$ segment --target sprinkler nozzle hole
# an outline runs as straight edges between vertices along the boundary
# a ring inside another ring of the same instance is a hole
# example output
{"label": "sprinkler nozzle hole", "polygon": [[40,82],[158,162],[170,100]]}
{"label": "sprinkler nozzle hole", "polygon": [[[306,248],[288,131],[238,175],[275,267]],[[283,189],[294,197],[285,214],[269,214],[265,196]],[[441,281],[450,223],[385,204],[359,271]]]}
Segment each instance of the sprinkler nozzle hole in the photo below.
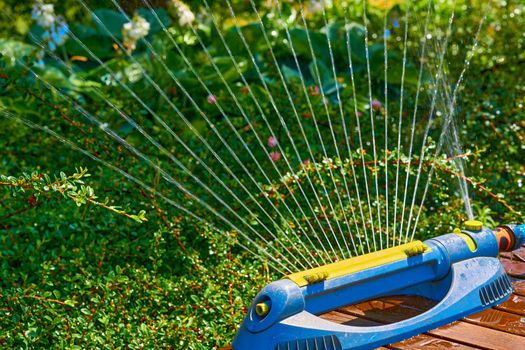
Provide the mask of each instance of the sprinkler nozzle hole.
{"label": "sprinkler nozzle hole", "polygon": [[258,316],[263,317],[264,317],[269,313],[270,309],[268,302],[260,302],[255,305],[255,311]]}

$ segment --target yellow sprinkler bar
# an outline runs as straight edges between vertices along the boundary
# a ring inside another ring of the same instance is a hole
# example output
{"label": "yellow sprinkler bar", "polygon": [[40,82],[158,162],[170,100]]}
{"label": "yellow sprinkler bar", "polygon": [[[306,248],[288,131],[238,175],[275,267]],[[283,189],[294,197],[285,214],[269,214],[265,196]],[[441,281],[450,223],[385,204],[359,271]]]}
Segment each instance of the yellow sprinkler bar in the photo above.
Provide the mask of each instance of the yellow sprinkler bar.
{"label": "yellow sprinkler bar", "polygon": [[406,259],[412,256],[421,254],[431,249],[420,241],[414,241],[409,243],[394,247],[340,261],[304,271],[291,274],[285,277],[291,280],[301,287],[322,281],[340,277],[345,275],[380,266],[389,263]]}

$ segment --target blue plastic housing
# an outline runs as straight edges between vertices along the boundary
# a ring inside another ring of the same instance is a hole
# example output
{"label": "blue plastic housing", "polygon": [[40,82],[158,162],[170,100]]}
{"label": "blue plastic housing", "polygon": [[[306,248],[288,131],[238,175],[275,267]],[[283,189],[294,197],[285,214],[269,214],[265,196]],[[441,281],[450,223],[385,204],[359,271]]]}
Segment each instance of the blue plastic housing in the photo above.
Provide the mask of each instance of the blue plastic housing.
{"label": "blue plastic housing", "polygon": [[[289,350],[318,349],[371,349],[405,339],[491,307],[505,300],[513,291],[512,285],[498,259],[498,242],[491,230],[484,228],[477,232],[462,231],[475,241],[476,248],[472,251],[463,237],[456,234],[448,234],[425,241],[430,250],[422,254],[376,267],[302,287],[287,278],[269,284],[257,295],[233,343],[234,350],[283,349]],[[419,295],[438,302],[433,308],[415,317],[392,324],[370,327],[360,327],[337,324],[315,316],[341,307],[380,297],[394,295]],[[516,239],[520,245],[525,242],[525,224],[511,228],[517,232]],[[270,306],[269,314],[260,317],[255,311],[255,305],[262,302]]]}

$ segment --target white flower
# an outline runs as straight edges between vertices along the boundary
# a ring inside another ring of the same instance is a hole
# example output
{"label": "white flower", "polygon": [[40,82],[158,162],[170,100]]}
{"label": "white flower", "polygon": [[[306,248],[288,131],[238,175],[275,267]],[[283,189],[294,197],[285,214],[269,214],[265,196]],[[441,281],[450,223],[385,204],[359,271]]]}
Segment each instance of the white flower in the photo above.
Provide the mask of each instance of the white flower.
{"label": "white flower", "polygon": [[168,4],[169,9],[173,16],[177,18],[180,26],[185,26],[189,25],[195,21],[195,14],[191,11],[190,7],[183,2],[179,0],[171,0]]}
{"label": "white flower", "polygon": [[135,15],[130,22],[124,24],[122,28],[122,34],[124,38],[123,42],[126,47],[131,51],[135,50],[137,41],[147,36],[149,32],[150,28],[150,23],[142,17],[138,15]]}
{"label": "white flower", "polygon": [[44,28],[50,28],[54,23],[56,19],[54,8],[54,4],[45,4],[40,1],[34,3],[32,10],[32,17],[37,23],[39,25]]}
{"label": "white flower", "polygon": [[190,25],[195,19],[195,15],[188,9],[187,11],[184,11],[180,13],[179,21],[179,25],[182,26]]}

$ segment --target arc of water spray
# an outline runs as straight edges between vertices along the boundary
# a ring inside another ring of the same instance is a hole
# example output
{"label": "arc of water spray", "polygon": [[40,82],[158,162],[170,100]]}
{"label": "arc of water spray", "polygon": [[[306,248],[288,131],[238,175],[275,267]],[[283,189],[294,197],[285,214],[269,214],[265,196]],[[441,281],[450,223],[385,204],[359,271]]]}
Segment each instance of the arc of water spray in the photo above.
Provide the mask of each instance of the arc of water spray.
{"label": "arc of water spray", "polygon": [[[366,4],[363,3],[363,14],[365,25],[365,46],[367,63],[368,81],[369,88],[370,112],[372,130],[372,134],[374,153],[374,174],[376,198],[376,203],[379,227],[379,243],[381,248],[383,248],[382,230],[381,225],[379,197],[378,175],[376,169],[378,165],[377,160],[377,154],[375,141],[374,118],[374,112],[372,106],[371,72],[370,71],[370,59],[368,49],[368,29],[367,25],[368,21],[366,15]],[[408,27],[408,13],[407,11],[405,22],[405,44],[403,58],[402,85],[401,89],[400,106],[399,123],[398,146],[398,162],[396,172],[396,201],[394,205],[394,239],[396,232],[396,222],[397,200],[400,159],[401,119],[403,108],[403,88],[406,60],[406,47]],[[436,91],[438,87],[438,82],[434,89],[434,92],[431,110],[423,142],[421,160],[418,171],[416,180],[416,184],[413,197],[412,198],[412,204],[410,211],[409,219],[407,223],[407,233],[405,237],[406,242],[408,235],[411,225],[415,199],[421,173],[422,159],[424,158],[425,146],[427,139],[430,126],[433,121],[433,114],[435,107]],[[387,233],[386,235],[387,239],[386,243],[388,248],[389,243],[388,238],[389,223],[388,214],[388,173],[387,175],[388,133],[387,129],[388,123],[388,108],[385,112],[385,177],[387,201],[386,208],[386,229]],[[283,81],[283,85],[287,93],[289,100],[299,122],[299,125],[301,125],[297,111],[294,106],[292,98],[287,86],[272,49],[269,41],[264,30],[264,25],[256,8],[252,0],[250,1],[262,25],[262,31],[266,41],[270,49],[279,74]],[[345,174],[343,170],[343,162],[340,156],[338,146],[331,119],[327,101],[323,99],[323,105],[329,121],[329,124],[333,142],[338,157],[341,161],[342,176],[344,181],[345,189],[348,196],[350,199],[350,194]],[[258,74],[263,82],[263,85],[271,100],[272,105],[277,111],[279,114],[280,120],[285,126],[286,123],[280,114],[274,100],[273,99],[258,67],[254,57],[239,27],[237,21],[237,27],[239,30],[239,34],[246,48],[250,55]],[[448,125],[452,122],[449,118],[454,114],[458,88],[462,81],[464,74],[471,61],[467,61],[465,66],[455,87],[452,100],[449,105],[449,112],[444,125]],[[351,74],[354,97],[354,108],[357,116],[357,102],[355,94],[355,88],[354,75],[351,58],[350,38],[348,28],[348,22],[345,11],[345,16],[347,43],[347,47],[349,58],[349,66]],[[301,14],[306,31],[312,57],[314,61],[314,66],[317,72],[317,76],[322,94],[324,95],[323,87],[320,81],[320,77],[319,70],[309,34],[307,24],[303,12],[303,6],[301,1]],[[336,91],[339,104],[339,111],[341,115],[341,118],[345,135],[345,139],[349,152],[352,169],[354,169],[353,159],[348,141],[346,126],[339,89],[337,87]],[[387,108],[388,98],[388,75],[387,71],[388,67],[388,49],[385,34],[384,40],[385,78],[385,107]],[[437,82],[441,81],[443,73],[442,67],[447,45],[446,45],[450,31],[454,16],[454,11],[449,21],[449,29],[447,32],[447,39],[441,56],[440,57],[440,64],[437,76]],[[423,199],[418,211],[412,233],[412,239],[417,226],[417,224],[423,203],[425,199],[429,183],[433,173],[434,163],[432,166],[423,194]],[[151,78],[146,78],[161,94],[172,107],[183,121],[187,122],[183,115],[169,100],[158,86]],[[365,176],[365,182],[367,186],[367,192],[372,230],[374,242],[374,249],[377,249],[376,242],[376,235],[374,231],[374,221],[372,217],[372,212],[368,187],[368,182],[366,178],[366,170],[364,170]],[[350,228],[338,189],[330,168],[330,172],[334,185],[335,189],[347,227],[350,231]],[[331,42],[331,40],[327,32],[327,39],[329,47],[330,56],[334,78],[337,82],[337,76]],[[201,115],[210,125],[213,129],[213,124],[209,122],[205,114],[191,97],[183,86],[179,85],[192,103],[197,108]],[[422,71],[424,62],[422,60],[420,70],[420,75],[418,81],[418,89],[416,97],[416,103],[413,120],[414,125],[417,112],[417,104],[419,89],[421,82]],[[224,42],[225,47],[227,48],[232,60],[244,82],[248,84],[231,53],[226,43]],[[405,205],[406,193],[408,186],[408,178],[410,175],[410,170],[408,170],[405,185],[405,191],[403,204],[402,219],[405,211]],[[299,66],[291,38],[286,24],[287,36],[289,39],[299,71],[302,77],[301,70]],[[363,220],[363,227],[365,231],[365,238],[366,236],[369,251],[370,251],[370,247],[368,243],[368,236],[366,233],[366,225],[364,222],[364,216],[360,200],[358,200],[360,207]],[[335,221],[338,227],[348,251],[351,255],[342,229],[338,221]],[[228,169],[227,165],[222,160],[211,148],[207,143],[205,143],[216,157],[223,166]],[[304,88],[305,94],[310,106],[309,106],[313,111],[304,81],[304,79],[301,79]],[[215,173],[199,158],[197,160],[202,163],[206,170],[210,172],[213,177]],[[354,210],[352,206],[351,207],[352,213],[358,235],[360,237]],[[412,155],[412,148],[414,132],[414,126],[412,130],[410,146],[410,159]],[[336,217],[335,211],[329,196],[327,196],[333,216]],[[324,4],[322,1],[323,18],[327,26],[327,19]],[[253,200],[258,204],[254,198],[250,194],[247,188],[239,181],[240,184],[250,197]],[[335,236],[335,232],[331,226],[330,227],[343,256],[345,255],[340,246],[339,242]],[[355,172],[353,170],[354,178],[354,183],[356,186],[356,191],[359,197],[359,192]],[[170,73],[172,78],[177,82],[175,77],[165,65],[161,59],[159,59],[162,63],[164,68]],[[426,43],[426,34],[428,27],[428,22],[429,12],[427,14],[427,23],[425,26],[425,33],[424,46]],[[214,23],[223,41],[225,41],[215,19],[214,17]],[[365,150],[363,149],[360,130],[360,126],[358,126],[358,132],[360,140],[361,151]],[[152,46],[145,40],[144,40],[154,55],[158,57]],[[253,177],[246,168],[241,165],[243,168],[251,178],[253,182],[257,184]],[[260,137],[257,134],[256,137],[261,147],[265,149]],[[163,173],[164,178],[168,181],[170,178],[175,181],[169,174]],[[231,4],[228,0],[228,5],[233,16],[236,17]],[[278,225],[274,222],[272,218],[263,208],[259,206],[268,216],[273,223],[278,227]],[[212,191],[197,178],[193,179],[198,183],[204,185],[206,189]],[[288,133],[298,157],[301,161],[299,154],[295,148],[295,145],[289,133]],[[383,27],[385,32],[387,16],[385,12]],[[444,137],[439,138],[439,149],[441,149]],[[401,222],[400,239],[403,231],[403,218]],[[224,82],[230,93],[234,95],[224,79]],[[243,205],[243,202],[238,197],[234,195],[236,200]],[[219,104],[218,106],[222,114],[226,116],[222,108]],[[243,163],[235,156],[235,151],[232,154],[239,163]],[[351,234],[350,237],[355,250],[355,243]],[[136,99],[141,101],[135,93],[131,95]],[[322,138],[319,128],[317,129],[318,134],[322,141]],[[125,142],[115,133],[114,138],[119,139]],[[308,220],[307,222],[314,233],[315,231]],[[118,45],[123,48],[122,44],[114,38]],[[207,91],[211,93],[204,83],[200,80]],[[318,198],[321,209],[324,211],[322,204]],[[286,158],[287,164],[291,171],[291,166]],[[128,144],[127,149],[131,151],[129,147],[133,148],[134,147]],[[266,176],[260,165],[258,165],[263,174]],[[243,116],[248,120],[250,119],[242,112]],[[133,61],[137,62],[132,56],[128,54]],[[235,100],[241,111],[242,109],[235,98]],[[119,8],[121,10],[119,4],[112,0]],[[189,125],[188,126],[192,131],[197,132]],[[328,223],[330,225],[328,218],[325,213],[324,213]],[[326,151],[323,144],[323,149],[327,158]],[[147,77],[147,73],[141,68],[142,71]],[[297,218],[290,212],[295,221]],[[272,231],[265,227],[271,235]],[[282,18],[282,14],[279,5],[279,11]],[[268,202],[275,208],[275,207],[271,201]],[[209,9],[208,3],[205,1],[207,8]],[[308,203],[311,206],[306,196],[303,192]],[[147,158],[151,162],[145,155],[143,155],[146,159],[142,159],[146,161]],[[364,159],[362,153],[362,160],[364,165]],[[326,237],[328,243],[330,244],[330,240]],[[153,111],[149,110],[152,114],[156,114]],[[163,25],[159,18],[157,17],[162,26]],[[425,51],[425,45],[423,48],[423,54]],[[238,135],[238,136],[242,142],[242,137]],[[305,245],[299,238],[299,242]],[[357,122],[359,125],[359,118],[357,118]],[[218,136],[221,140],[223,140],[219,134]],[[333,246],[332,248],[334,255],[335,253]],[[443,136],[444,129],[442,129],[442,136]],[[302,265],[299,259],[297,262]],[[82,0],[78,0],[83,4],[84,4]],[[115,132],[111,131],[108,135]],[[429,10],[430,12],[430,1],[429,3]],[[478,30],[478,36],[481,27]],[[188,62],[190,67],[192,63]],[[314,211],[314,217],[317,219]],[[155,16],[157,16],[156,12],[154,11]],[[89,8],[85,8],[90,12]],[[167,33],[168,33],[167,29],[164,27]],[[476,40],[475,46],[476,48],[477,42]],[[133,125],[137,123],[129,123]],[[249,209],[245,207],[245,209],[249,211]],[[252,93],[252,97],[255,98],[255,97]],[[308,148],[311,153],[310,147],[308,147]],[[313,247],[313,242],[310,241]],[[194,72],[199,79],[198,75]],[[118,79],[117,82],[121,83]],[[225,145],[228,147],[227,142]],[[232,152],[231,148],[228,149]],[[252,156],[257,163],[256,159]],[[217,200],[221,201],[218,197]],[[241,221],[246,224],[242,219]],[[193,26],[191,30],[194,30]],[[251,89],[249,89],[249,90],[251,94]],[[231,210],[231,207],[227,208]],[[99,21],[102,25],[104,24]],[[161,146],[164,150],[166,149]],[[201,42],[199,36],[199,41]],[[257,102],[258,107],[260,107]],[[320,227],[322,227],[319,222]],[[285,259],[287,258],[283,255]],[[292,230],[292,232],[296,232]],[[410,160],[409,165],[410,167]]]}

